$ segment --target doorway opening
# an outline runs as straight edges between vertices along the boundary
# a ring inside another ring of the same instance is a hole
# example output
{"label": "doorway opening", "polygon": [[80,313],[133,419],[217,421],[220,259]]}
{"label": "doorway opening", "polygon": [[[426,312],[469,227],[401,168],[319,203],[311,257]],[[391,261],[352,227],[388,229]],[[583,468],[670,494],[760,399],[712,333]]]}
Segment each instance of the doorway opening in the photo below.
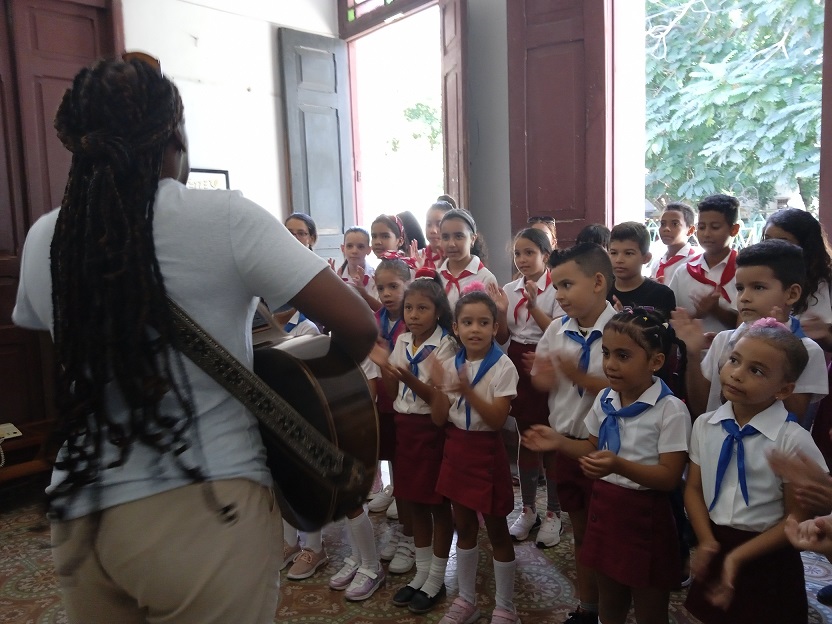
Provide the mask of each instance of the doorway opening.
{"label": "doorway opening", "polygon": [[442,56],[439,6],[433,5],[350,42],[350,54],[357,223],[367,226],[380,214],[394,214],[409,210],[422,225],[429,207],[444,190],[442,91]]}

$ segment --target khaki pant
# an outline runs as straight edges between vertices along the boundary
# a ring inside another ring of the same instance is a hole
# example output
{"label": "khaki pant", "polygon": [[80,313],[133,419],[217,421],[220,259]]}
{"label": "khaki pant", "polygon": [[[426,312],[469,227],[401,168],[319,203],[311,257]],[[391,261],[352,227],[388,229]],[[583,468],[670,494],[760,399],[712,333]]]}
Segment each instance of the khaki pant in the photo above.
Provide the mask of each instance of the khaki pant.
{"label": "khaki pant", "polygon": [[93,515],[52,525],[54,558],[69,622],[81,624],[155,624],[159,623],[196,624],[221,623],[270,624],[274,621],[279,589],[279,569],[282,562],[282,525],[280,513],[269,490],[249,480],[237,479],[212,483],[218,501],[223,505],[235,503],[238,518],[234,523],[223,522],[216,511],[206,503],[204,485],[190,485],[102,511],[97,531]]}

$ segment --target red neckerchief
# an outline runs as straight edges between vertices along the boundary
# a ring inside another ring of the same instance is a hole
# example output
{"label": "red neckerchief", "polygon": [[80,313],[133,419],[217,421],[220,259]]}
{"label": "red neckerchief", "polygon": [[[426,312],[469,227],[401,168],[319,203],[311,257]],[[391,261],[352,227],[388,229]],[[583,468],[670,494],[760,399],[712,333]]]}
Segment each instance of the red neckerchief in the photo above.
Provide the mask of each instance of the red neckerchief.
{"label": "red neckerchief", "polygon": [[[522,287],[522,295],[520,300],[514,310],[514,316],[515,324],[517,324],[519,311],[524,304],[528,302],[526,287]],[[538,296],[540,295],[552,284],[552,280],[550,272],[546,270],[546,279],[544,288],[542,290],[538,285]],[[527,309],[527,322],[530,317],[530,310]]]}
{"label": "red neckerchief", "polygon": [[[441,271],[441,276],[447,280],[445,289],[446,293],[450,293],[452,286],[455,286],[461,296],[462,292],[460,281],[465,278],[477,274],[465,269],[457,276],[453,276],[449,269],[445,269]],[[480,261],[477,272],[485,268],[485,265]]]}
{"label": "red neckerchief", "polygon": [[675,255],[666,261],[664,260],[660,260],[658,269],[656,275],[656,279],[660,280],[664,277],[665,269],[695,254],[695,250],[691,247],[689,250],[687,255]]}
{"label": "red neckerchief", "polygon": [[701,264],[691,264],[696,260],[700,258],[703,254],[695,257],[686,265],[689,275],[698,282],[720,288],[721,295],[726,299],[730,305],[731,300],[724,286],[730,282],[735,276],[736,272],[736,262],[737,250],[731,250],[721,276],[719,284],[707,278]]}
{"label": "red neckerchief", "polygon": [[424,250],[424,260],[423,267],[428,268],[437,269],[442,260],[442,256],[440,252],[434,252],[434,251],[431,245],[427,245]]}
{"label": "red neckerchief", "polygon": [[[343,281],[349,283],[352,279],[349,273],[349,269],[345,268],[346,275],[341,276]],[[365,273],[362,279],[362,283],[365,288],[368,284],[370,279],[369,275]]]}

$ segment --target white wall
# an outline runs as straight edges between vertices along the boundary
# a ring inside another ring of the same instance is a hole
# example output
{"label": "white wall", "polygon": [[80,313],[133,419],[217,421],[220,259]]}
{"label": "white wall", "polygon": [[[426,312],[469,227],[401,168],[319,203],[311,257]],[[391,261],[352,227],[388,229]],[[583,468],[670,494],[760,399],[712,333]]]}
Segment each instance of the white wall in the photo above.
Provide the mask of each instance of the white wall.
{"label": "white wall", "polygon": [[501,284],[508,282],[514,269],[509,251],[511,237],[509,178],[507,34],[506,0],[476,0],[468,2],[468,55],[467,108],[469,131],[469,169],[470,209],[474,214],[479,228],[485,236],[489,251],[488,265]]}
{"label": "white wall", "polygon": [[182,93],[190,143],[190,161],[193,168],[228,169],[231,186],[279,216],[290,213],[280,77],[277,46],[277,27],[283,26],[330,36],[338,36],[336,0],[123,0],[125,49],[146,51],[161,60],[163,72],[174,80]]}

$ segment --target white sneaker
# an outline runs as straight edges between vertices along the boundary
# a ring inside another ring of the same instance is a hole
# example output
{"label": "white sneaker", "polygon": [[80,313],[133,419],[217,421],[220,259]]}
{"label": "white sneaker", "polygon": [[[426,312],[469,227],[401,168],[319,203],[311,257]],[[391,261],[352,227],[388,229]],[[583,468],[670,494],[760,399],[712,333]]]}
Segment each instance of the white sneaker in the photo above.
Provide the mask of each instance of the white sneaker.
{"label": "white sneaker", "polygon": [[380,550],[379,555],[380,559],[384,561],[389,561],[393,559],[397,550],[399,542],[402,537],[399,526],[396,526],[392,531],[390,538],[387,544]]}
{"label": "white sneaker", "polygon": [[377,513],[385,511],[390,506],[394,499],[393,496],[393,485],[391,484],[383,488],[368,504],[368,511]]}
{"label": "white sneaker", "polygon": [[388,571],[395,574],[403,574],[409,572],[413,567],[415,563],[415,546],[412,537],[403,537],[399,540],[397,548],[393,557],[389,564]]}
{"label": "white sneaker", "polygon": [[539,548],[548,548],[557,545],[560,541],[560,536],[563,531],[562,522],[560,518],[553,511],[548,511],[543,519],[536,539],[536,543]]}
{"label": "white sneaker", "polygon": [[398,520],[398,516],[397,505],[394,499],[387,509],[386,514],[386,518],[393,520]]}
{"label": "white sneaker", "polygon": [[510,527],[509,532],[512,538],[516,541],[522,541],[528,538],[531,530],[541,525],[541,520],[536,511],[528,506],[524,506],[522,512]]}

